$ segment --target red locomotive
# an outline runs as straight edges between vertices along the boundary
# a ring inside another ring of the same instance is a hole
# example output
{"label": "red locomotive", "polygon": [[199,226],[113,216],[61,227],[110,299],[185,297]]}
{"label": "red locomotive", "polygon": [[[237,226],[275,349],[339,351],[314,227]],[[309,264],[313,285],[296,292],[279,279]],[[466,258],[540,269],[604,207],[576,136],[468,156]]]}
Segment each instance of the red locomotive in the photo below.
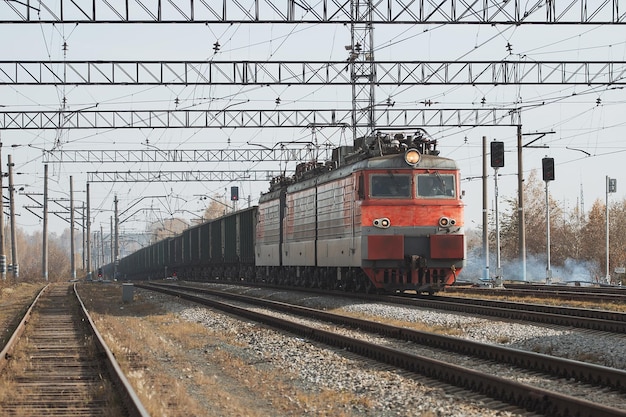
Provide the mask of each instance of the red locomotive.
{"label": "red locomotive", "polygon": [[368,291],[378,290],[395,291],[413,290],[431,293],[453,283],[465,263],[465,243],[463,229],[463,204],[460,198],[458,167],[453,160],[439,157],[435,141],[426,138],[421,129],[415,136],[393,135],[380,135],[358,141],[353,148],[336,148],[332,163],[323,165],[307,163],[299,165],[295,177],[275,179],[269,192],[260,198],[255,243],[256,279],[273,282]]}
{"label": "red locomotive", "polygon": [[157,279],[177,272],[179,279],[197,280],[216,279],[259,281],[293,285],[367,291],[414,291],[432,293],[454,282],[457,274],[465,264],[465,242],[463,228],[463,207],[459,187],[459,169],[453,160],[439,157],[435,141],[428,139],[421,129],[414,136],[380,135],[358,140],[354,147],[335,148],[332,161],[325,164],[311,163],[299,164],[294,176],[273,179],[268,192],[261,196],[258,206],[238,211],[187,229],[182,234],[142,249],[120,260],[119,271],[125,279]]}

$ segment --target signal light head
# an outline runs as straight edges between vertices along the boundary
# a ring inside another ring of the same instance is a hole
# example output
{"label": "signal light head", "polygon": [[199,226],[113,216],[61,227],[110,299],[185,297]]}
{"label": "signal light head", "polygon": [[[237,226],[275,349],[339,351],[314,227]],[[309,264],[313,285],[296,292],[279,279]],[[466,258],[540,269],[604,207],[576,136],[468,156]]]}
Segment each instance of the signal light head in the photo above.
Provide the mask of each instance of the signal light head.
{"label": "signal light head", "polygon": [[490,143],[491,157],[491,167],[496,168],[504,167],[504,143],[500,141],[494,141]]}
{"label": "signal light head", "polygon": [[550,158],[546,157],[542,159],[542,168],[543,180],[547,182],[548,181],[552,181],[555,179],[554,158]]}
{"label": "signal light head", "polygon": [[239,200],[239,190],[237,186],[232,186],[231,189],[231,201],[235,201]]}

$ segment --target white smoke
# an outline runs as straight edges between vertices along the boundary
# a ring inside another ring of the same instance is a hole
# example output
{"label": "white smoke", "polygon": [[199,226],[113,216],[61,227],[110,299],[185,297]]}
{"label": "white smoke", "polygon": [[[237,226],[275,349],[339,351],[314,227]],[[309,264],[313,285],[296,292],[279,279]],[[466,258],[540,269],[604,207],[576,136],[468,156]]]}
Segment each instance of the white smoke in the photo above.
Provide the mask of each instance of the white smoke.
{"label": "white smoke", "polygon": [[[576,260],[568,258],[562,265],[550,265],[551,274],[553,283],[564,283],[573,281],[586,282],[597,282],[601,269],[595,262]],[[462,281],[479,282],[485,277],[485,263],[482,254],[482,248],[478,247],[468,251],[466,265],[458,278]],[[546,282],[547,274],[547,256],[527,255],[525,280],[531,282]],[[518,259],[506,260],[501,260],[502,280],[524,280],[524,272],[522,264]],[[496,254],[490,253],[489,276],[492,280],[496,278],[497,269]]]}

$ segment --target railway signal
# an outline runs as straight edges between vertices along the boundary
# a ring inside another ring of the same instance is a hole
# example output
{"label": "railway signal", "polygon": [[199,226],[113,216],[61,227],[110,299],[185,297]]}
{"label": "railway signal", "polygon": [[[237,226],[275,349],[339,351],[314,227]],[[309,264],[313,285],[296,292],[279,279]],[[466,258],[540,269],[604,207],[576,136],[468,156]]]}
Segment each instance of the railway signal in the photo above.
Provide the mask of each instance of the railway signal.
{"label": "railway signal", "polygon": [[605,279],[607,284],[611,284],[611,278],[609,266],[609,194],[617,192],[617,180],[613,178],[606,176],[606,193],[605,216],[605,237],[606,243],[605,247],[606,253],[606,275]]}
{"label": "railway signal", "polygon": [[495,214],[496,236],[496,268],[495,287],[502,287],[502,276],[500,244],[499,210],[498,205],[499,198],[498,183],[498,169],[504,166],[504,143],[501,141],[492,141],[490,147],[491,167],[495,169],[494,178],[495,202]]}
{"label": "railway signal", "polygon": [[555,179],[554,158],[550,158],[546,157],[542,159],[542,166],[543,180],[547,182],[548,181],[552,181]]}
{"label": "railway signal", "polygon": [[617,190],[617,180],[613,178],[609,178],[608,181],[608,192],[611,193],[615,193]]}
{"label": "railway signal", "polygon": [[504,142],[498,141],[494,141],[489,145],[491,146],[490,150],[491,160],[491,168],[497,168],[504,167]]}
{"label": "railway signal", "polygon": [[239,197],[239,191],[237,186],[232,186],[231,189],[231,201],[238,201]]}
{"label": "railway signal", "polygon": [[546,252],[547,250],[546,259],[546,284],[550,284],[552,276],[550,253],[550,218],[549,195],[549,181],[553,181],[555,179],[554,158],[544,157],[542,160],[542,175],[546,185],[545,188],[546,201],[545,199],[546,209]]}

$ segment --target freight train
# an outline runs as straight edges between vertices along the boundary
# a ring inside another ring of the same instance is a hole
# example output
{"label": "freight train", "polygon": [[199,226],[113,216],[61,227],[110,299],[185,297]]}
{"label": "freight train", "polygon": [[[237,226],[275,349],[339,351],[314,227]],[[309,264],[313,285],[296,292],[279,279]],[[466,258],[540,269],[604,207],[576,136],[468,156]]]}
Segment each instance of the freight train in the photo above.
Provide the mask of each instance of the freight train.
{"label": "freight train", "polygon": [[133,280],[161,279],[168,277],[199,281],[213,279],[233,280],[361,291],[412,291],[432,293],[452,284],[465,264],[466,252],[462,198],[458,165],[451,159],[440,157],[434,141],[421,128],[414,135],[382,134],[357,140],[354,147],[339,147],[334,150],[332,160],[325,163],[312,162],[299,164],[294,175],[273,178],[268,192],[261,195],[257,206],[237,211],[186,229],[182,234],[155,243],[121,259],[118,268],[119,278]]}

